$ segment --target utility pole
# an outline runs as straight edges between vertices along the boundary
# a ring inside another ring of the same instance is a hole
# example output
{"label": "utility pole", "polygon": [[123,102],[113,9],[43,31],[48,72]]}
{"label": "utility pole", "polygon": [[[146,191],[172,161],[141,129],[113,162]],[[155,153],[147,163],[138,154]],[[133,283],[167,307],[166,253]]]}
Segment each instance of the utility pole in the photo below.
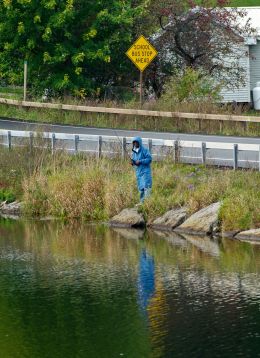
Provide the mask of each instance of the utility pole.
{"label": "utility pole", "polygon": [[27,91],[27,77],[28,69],[28,65],[27,61],[24,61],[24,93],[23,100],[26,101]]}

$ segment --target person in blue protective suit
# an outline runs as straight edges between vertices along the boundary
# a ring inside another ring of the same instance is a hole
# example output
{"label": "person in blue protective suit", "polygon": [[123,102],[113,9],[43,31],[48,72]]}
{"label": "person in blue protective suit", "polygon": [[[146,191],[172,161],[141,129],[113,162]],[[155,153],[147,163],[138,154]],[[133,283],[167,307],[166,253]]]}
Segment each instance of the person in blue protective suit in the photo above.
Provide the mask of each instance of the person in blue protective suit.
{"label": "person in blue protective suit", "polygon": [[142,143],[142,139],[140,137],[136,137],[133,139],[132,160],[132,165],[135,167],[138,189],[140,193],[140,201],[143,202],[150,194],[152,186],[152,179],[151,168],[152,156],[147,148],[143,147]]}

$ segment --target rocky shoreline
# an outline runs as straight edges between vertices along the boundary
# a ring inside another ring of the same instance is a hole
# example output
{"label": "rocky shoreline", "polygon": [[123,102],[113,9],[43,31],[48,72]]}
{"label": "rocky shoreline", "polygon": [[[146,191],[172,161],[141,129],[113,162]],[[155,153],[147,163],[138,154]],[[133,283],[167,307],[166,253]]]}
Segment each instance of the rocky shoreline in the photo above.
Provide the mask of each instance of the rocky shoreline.
{"label": "rocky shoreline", "polygon": [[22,203],[17,201],[16,201],[9,203],[5,201],[6,202],[0,202],[0,216],[6,218],[14,219],[18,219],[21,217],[22,213]]}
{"label": "rocky shoreline", "polygon": [[168,211],[163,216],[158,218],[152,222],[146,222],[142,213],[136,208],[125,209],[120,213],[111,219],[109,223],[113,227],[138,228],[142,228],[146,227],[156,231],[172,232],[183,235],[190,235],[215,237],[219,237],[221,236],[241,241],[245,241],[255,243],[260,243],[260,229],[255,229],[244,231],[222,232],[220,227],[219,216],[219,212],[221,205],[219,201],[189,216],[186,207],[179,208]]}
{"label": "rocky shoreline", "polygon": [[[114,228],[128,228],[136,231],[142,229],[148,228],[157,232],[164,232],[180,234],[185,237],[185,235],[190,235],[216,237],[220,237],[220,236],[232,239],[254,243],[260,243],[260,228],[243,231],[222,232],[218,218],[221,205],[221,202],[216,202],[207,207],[202,209],[195,213],[189,216],[188,213],[187,208],[178,208],[170,210],[160,217],[151,222],[147,222],[144,217],[138,206],[134,208],[125,209],[110,220],[109,225]],[[22,214],[22,203],[17,201],[10,203],[4,202],[0,203],[0,216],[4,218],[17,219],[21,218]]]}

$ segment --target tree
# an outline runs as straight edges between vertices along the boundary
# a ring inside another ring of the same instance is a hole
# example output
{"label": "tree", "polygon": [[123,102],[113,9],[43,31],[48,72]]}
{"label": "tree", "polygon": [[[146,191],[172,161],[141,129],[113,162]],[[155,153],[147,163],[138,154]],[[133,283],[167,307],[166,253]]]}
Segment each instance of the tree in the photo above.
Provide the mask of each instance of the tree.
{"label": "tree", "polygon": [[24,59],[29,61],[29,82],[33,90],[40,94],[45,89],[50,89],[56,94],[70,93],[81,96],[90,95],[99,95],[103,88],[110,83],[116,84],[120,82],[127,73],[128,76],[131,66],[124,54],[132,40],[134,22],[143,12],[143,1],[121,0],[20,0],[1,0],[0,5],[0,78],[10,84],[22,84]]}
{"label": "tree", "polygon": [[244,45],[245,38],[253,34],[253,30],[248,21],[245,21],[246,13],[244,10],[227,8],[228,1],[224,0],[218,0],[214,1],[204,0],[200,0],[200,7],[195,1],[189,0],[166,0],[160,3],[154,1],[151,5],[151,13],[155,14],[161,30],[153,36],[155,46],[161,49],[159,59],[150,70],[149,80],[158,95],[160,95],[164,81],[168,76],[173,74],[176,69],[183,70],[188,67],[197,70],[199,69],[202,75],[214,77],[218,82],[226,86],[231,85],[237,87],[243,82],[245,72],[240,63],[240,59],[246,55],[246,51]]}

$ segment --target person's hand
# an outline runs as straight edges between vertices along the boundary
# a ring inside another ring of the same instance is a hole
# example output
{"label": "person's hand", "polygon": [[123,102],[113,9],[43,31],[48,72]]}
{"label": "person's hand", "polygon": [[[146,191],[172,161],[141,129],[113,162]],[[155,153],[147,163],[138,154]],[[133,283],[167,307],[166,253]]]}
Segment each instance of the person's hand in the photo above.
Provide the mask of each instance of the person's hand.
{"label": "person's hand", "polygon": [[135,163],[136,166],[139,166],[141,164],[139,160],[138,159]]}

